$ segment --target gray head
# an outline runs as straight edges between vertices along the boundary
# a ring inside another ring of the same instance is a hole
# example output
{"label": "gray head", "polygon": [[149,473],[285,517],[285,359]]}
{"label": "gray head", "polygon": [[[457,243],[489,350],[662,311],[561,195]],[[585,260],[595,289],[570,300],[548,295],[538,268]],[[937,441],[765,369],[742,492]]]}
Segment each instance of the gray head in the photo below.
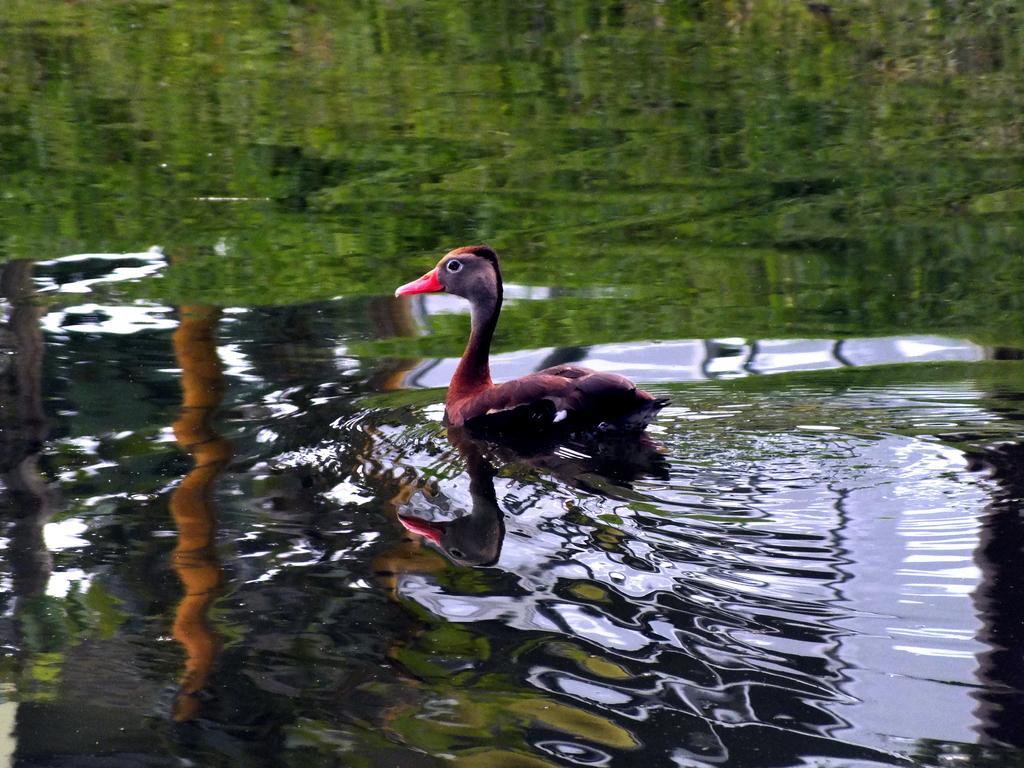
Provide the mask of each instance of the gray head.
{"label": "gray head", "polygon": [[396,296],[433,292],[447,292],[467,299],[476,304],[499,304],[502,297],[502,280],[497,256],[494,250],[484,244],[457,248],[447,253],[438,263],[435,268],[418,279],[399,287],[395,292]]}

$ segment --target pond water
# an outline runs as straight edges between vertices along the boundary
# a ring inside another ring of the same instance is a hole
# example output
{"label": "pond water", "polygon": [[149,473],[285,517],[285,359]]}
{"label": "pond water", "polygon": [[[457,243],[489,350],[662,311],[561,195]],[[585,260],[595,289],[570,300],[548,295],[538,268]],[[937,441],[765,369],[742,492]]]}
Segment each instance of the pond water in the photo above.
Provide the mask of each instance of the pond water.
{"label": "pond water", "polygon": [[[10,3],[0,34],[0,766],[378,766],[1007,766],[1024,761],[1024,245],[1024,7],[1015,2],[657,3],[94,3]],[[671,402],[643,437],[512,448],[471,440],[443,427],[443,393],[469,329],[467,305],[448,295],[393,299],[393,288],[425,272],[447,248],[485,240],[499,251],[507,285],[492,370],[504,379],[567,360],[628,375]]]}

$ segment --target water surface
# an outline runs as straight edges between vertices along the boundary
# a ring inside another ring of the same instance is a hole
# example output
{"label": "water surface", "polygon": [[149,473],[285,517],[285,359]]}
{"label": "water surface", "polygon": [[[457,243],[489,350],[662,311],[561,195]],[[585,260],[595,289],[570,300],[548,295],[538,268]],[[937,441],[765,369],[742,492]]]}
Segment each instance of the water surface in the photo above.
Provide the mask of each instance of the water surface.
{"label": "water surface", "polygon": [[[907,2],[891,4],[500,4],[394,4],[14,3],[0,28],[0,765],[354,765],[1005,766],[1024,756],[1021,531],[1024,378],[1020,35],[1024,8]],[[671,401],[645,439],[512,448],[449,435],[441,421],[443,390],[469,330],[466,306],[448,296],[393,300],[393,287],[424,272],[448,247],[486,240],[500,250],[507,286],[493,369],[503,379],[567,360],[628,374]]]}

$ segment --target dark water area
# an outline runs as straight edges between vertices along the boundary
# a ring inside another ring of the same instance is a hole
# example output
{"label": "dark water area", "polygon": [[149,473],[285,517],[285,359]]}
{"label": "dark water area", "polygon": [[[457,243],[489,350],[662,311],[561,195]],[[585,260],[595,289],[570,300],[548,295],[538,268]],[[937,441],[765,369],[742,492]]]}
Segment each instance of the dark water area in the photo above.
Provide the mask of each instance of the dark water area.
{"label": "dark water area", "polygon": [[[0,766],[770,766],[1007,766],[1024,764],[1024,162],[1024,6],[1017,2],[765,3],[65,3],[9,3],[0,16]],[[487,240],[501,253],[506,295],[491,365],[504,380],[565,361],[625,374],[670,401],[644,436],[505,446],[473,439],[442,424],[444,391],[470,329],[467,304],[445,294],[395,300],[393,288],[425,272],[448,248]]]}

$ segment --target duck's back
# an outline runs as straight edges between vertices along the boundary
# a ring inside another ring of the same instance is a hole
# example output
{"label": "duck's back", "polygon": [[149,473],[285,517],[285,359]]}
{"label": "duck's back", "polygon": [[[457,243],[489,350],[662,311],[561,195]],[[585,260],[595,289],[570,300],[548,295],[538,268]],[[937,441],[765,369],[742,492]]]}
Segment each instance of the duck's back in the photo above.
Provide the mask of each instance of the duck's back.
{"label": "duck's back", "polygon": [[494,386],[478,394],[449,405],[449,422],[480,432],[542,431],[554,428],[573,430],[587,429],[642,430],[669,400],[656,398],[621,375],[569,365],[560,365]]}

